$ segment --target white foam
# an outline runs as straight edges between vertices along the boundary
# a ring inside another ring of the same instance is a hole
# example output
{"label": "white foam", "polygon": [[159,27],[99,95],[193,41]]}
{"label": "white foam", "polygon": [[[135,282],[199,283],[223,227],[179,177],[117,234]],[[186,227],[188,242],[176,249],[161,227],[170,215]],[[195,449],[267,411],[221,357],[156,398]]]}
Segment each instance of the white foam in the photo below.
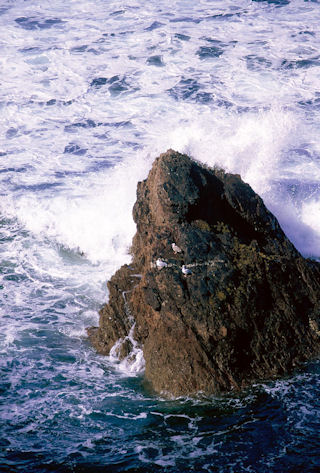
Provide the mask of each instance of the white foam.
{"label": "white foam", "polygon": [[17,217],[29,231],[43,238],[47,238],[78,252],[83,254],[94,263],[103,260],[111,261],[115,267],[129,261],[128,251],[135,228],[132,216],[132,207],[135,200],[136,184],[144,173],[144,162],[143,158],[132,163],[121,163],[113,169],[96,177],[91,185],[86,179],[86,189],[80,182],[80,188],[74,188],[68,193],[57,193],[50,197],[43,198],[42,194],[34,193],[20,196],[13,201],[8,199],[2,203],[2,211]]}
{"label": "white foam", "polygon": [[10,345],[15,341],[17,336],[16,329],[12,327],[11,327],[6,331],[4,341],[3,343],[5,348],[6,348]]}
{"label": "white foam", "polygon": [[[173,131],[166,135],[165,139],[168,147],[184,152],[211,166],[219,165],[228,171],[241,174],[244,180],[250,183],[257,192],[264,193],[270,189],[270,183],[278,169],[281,159],[281,154],[292,141],[297,128],[297,124],[294,114],[282,110],[275,106],[270,111],[250,113],[238,115],[230,114],[224,111],[197,111],[189,112],[187,116],[192,116],[185,125],[173,127]],[[161,143],[158,148],[166,146]]]}
{"label": "white foam", "polygon": [[83,311],[85,312],[80,311],[77,315],[77,324],[71,323],[73,324],[65,324],[58,330],[62,333],[70,337],[75,338],[87,338],[87,328],[93,326],[98,326],[99,319],[97,311]]}
{"label": "white foam", "polygon": [[[145,360],[143,354],[143,350],[136,340],[134,338],[134,332],[135,324],[133,324],[128,335],[125,339],[119,339],[114,345],[111,349],[109,354],[110,360],[118,370],[128,376],[140,374],[144,372],[145,366]],[[131,348],[132,346],[130,353],[124,358],[120,361],[120,353],[122,345],[126,340],[130,342]]]}
{"label": "white foam", "polygon": [[302,208],[302,220],[305,224],[309,226],[315,231],[316,231],[318,237],[320,240],[320,200],[316,199],[318,200],[311,200],[313,201],[303,203]]}

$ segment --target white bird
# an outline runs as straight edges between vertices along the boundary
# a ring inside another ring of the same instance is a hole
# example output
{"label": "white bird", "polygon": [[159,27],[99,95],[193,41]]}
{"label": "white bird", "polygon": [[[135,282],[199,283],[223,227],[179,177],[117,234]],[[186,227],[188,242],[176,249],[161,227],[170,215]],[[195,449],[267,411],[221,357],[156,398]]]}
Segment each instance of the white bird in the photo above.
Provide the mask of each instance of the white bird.
{"label": "white bird", "polygon": [[175,254],[180,253],[182,252],[181,248],[178,246],[173,242],[171,246],[172,246],[172,249]]}
{"label": "white bird", "polygon": [[168,264],[164,261],[159,258],[156,260],[156,264],[157,268],[161,270],[163,268],[168,266]]}
{"label": "white bird", "polygon": [[192,271],[184,265],[183,265],[181,269],[183,274],[185,275],[189,275],[192,274]]}

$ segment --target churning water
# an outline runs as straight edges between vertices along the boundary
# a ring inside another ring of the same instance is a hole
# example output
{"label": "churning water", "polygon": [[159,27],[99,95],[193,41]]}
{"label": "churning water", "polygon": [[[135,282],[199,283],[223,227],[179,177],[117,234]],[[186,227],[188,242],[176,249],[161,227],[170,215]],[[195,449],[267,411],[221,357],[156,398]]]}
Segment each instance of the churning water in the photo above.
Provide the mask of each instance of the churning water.
{"label": "churning water", "polygon": [[320,470],[319,448],[320,408],[319,362],[309,364],[302,373],[281,381],[257,385],[240,396],[232,395],[221,398],[164,400],[147,391],[140,372],[141,364],[134,373],[116,364],[112,358],[98,356],[87,341],[85,327],[98,324],[97,310],[106,299],[106,281],[121,264],[130,261],[128,250],[135,228],[131,215],[137,181],[145,178],[155,156],[171,147],[210,165],[217,164],[240,175],[262,196],[298,249],[305,255],[320,258],[320,4],[315,0],[198,0],[125,0],[0,0],[0,107],[1,127],[0,150],[0,301],[1,405],[0,472],[175,472],[315,472]]}

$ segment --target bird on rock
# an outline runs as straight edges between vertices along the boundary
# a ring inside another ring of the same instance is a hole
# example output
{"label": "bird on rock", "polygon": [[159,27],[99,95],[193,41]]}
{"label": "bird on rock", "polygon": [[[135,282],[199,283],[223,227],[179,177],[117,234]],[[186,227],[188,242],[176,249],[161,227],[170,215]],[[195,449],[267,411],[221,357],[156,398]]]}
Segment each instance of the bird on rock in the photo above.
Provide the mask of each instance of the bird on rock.
{"label": "bird on rock", "polygon": [[168,264],[164,261],[159,258],[156,260],[156,264],[157,268],[161,270],[163,268],[168,266]]}
{"label": "bird on rock", "polygon": [[183,265],[181,269],[183,274],[186,276],[192,274],[192,271],[184,265]]}
{"label": "bird on rock", "polygon": [[175,254],[180,253],[182,252],[181,248],[173,242],[171,246],[172,246],[172,249]]}

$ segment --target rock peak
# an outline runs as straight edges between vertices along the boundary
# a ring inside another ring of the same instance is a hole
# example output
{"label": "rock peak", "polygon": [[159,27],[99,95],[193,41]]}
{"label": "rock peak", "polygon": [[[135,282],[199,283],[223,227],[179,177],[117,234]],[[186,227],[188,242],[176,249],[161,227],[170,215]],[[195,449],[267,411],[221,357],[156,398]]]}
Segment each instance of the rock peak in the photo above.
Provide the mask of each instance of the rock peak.
{"label": "rock peak", "polygon": [[283,233],[277,220],[268,210],[259,196],[239,176],[204,166],[182,154],[170,150],[156,158],[146,180],[138,183],[136,202],[133,209],[133,217],[138,229],[132,244],[132,264],[119,269],[108,284],[110,294],[109,301],[101,310],[99,328],[89,329],[90,339],[98,351],[107,355],[117,342],[119,358],[132,356],[132,344],[127,341],[134,323],[134,339],[143,351],[146,365],[145,376],[156,391],[179,395],[195,394],[200,391],[208,394],[241,388],[259,379],[267,379],[289,373],[302,362],[319,354],[320,265],[302,257]]}

